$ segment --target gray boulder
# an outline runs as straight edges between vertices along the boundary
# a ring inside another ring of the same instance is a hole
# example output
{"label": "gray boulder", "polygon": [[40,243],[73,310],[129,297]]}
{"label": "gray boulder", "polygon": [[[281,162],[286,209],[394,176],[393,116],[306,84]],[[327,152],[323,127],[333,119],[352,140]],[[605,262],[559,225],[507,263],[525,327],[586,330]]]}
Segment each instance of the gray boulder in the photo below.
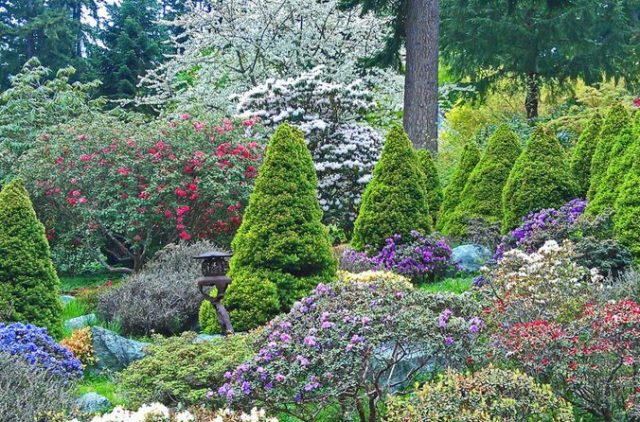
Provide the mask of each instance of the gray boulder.
{"label": "gray boulder", "polygon": [[195,342],[210,342],[216,339],[221,338],[224,336],[217,334],[215,335],[199,334],[196,337]]}
{"label": "gray boulder", "polygon": [[71,302],[77,299],[73,296],[67,295],[61,295],[60,298],[63,305],[66,305]]}
{"label": "gray boulder", "polygon": [[134,361],[142,358],[146,355],[143,349],[149,344],[142,342],[125,338],[112,331],[100,327],[94,326],[92,329],[92,343],[95,351],[95,355],[98,359],[97,367],[100,369],[106,369],[114,371],[120,370],[124,368]]}
{"label": "gray boulder", "polygon": [[105,397],[101,395],[94,392],[90,392],[85,394],[78,398],[76,402],[81,412],[91,414],[100,413],[108,411],[112,406],[111,402]]}
{"label": "gray boulder", "polygon": [[[381,378],[381,382],[382,386],[387,387],[393,393],[397,392],[415,382],[415,378],[421,374],[426,373],[433,370],[433,358],[419,344],[413,345],[404,345],[406,352],[406,356],[384,372]],[[393,361],[393,343],[378,346],[374,354],[375,356],[372,362],[373,371],[376,372],[388,365],[388,362]]]}
{"label": "gray boulder", "polygon": [[87,326],[95,324],[97,320],[95,314],[91,313],[91,314],[84,315],[74,318],[68,320],[64,322],[64,327],[71,331]]}
{"label": "gray boulder", "polygon": [[475,272],[479,270],[482,265],[489,261],[492,257],[491,251],[487,248],[481,245],[473,244],[469,244],[465,245],[460,245],[452,250],[452,260],[463,272]]}

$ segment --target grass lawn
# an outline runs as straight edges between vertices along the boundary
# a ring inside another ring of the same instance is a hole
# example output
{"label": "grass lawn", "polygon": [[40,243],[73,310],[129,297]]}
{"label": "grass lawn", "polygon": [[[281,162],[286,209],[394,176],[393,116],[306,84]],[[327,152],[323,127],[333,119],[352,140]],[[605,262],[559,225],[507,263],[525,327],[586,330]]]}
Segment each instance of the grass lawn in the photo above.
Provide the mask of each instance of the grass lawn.
{"label": "grass lawn", "polygon": [[438,292],[450,292],[459,294],[469,290],[472,285],[473,276],[461,276],[459,277],[447,278],[438,282],[434,283],[430,283],[421,285],[419,289],[429,292],[437,293]]}
{"label": "grass lawn", "polygon": [[60,283],[60,289],[63,294],[69,294],[80,288],[103,286],[109,279],[115,282],[120,280],[122,276],[117,274],[103,273],[92,275],[59,275]]}
{"label": "grass lawn", "polygon": [[88,373],[86,374],[81,382],[78,386],[77,394],[80,396],[86,393],[93,392],[97,393],[109,399],[113,406],[122,405],[126,404],[124,398],[118,391],[115,383],[113,377],[106,375],[99,375]]}

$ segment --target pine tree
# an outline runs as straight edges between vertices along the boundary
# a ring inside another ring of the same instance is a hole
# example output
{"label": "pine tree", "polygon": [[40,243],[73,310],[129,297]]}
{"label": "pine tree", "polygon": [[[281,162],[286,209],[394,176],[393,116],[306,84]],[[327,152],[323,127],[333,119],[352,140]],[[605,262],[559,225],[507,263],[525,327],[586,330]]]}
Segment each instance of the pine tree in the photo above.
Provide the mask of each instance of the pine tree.
{"label": "pine tree", "polygon": [[600,186],[601,180],[605,175],[609,164],[611,150],[618,136],[625,126],[630,125],[630,115],[622,104],[618,104],[609,111],[602,126],[598,139],[597,145],[592,158],[591,167],[591,175],[590,184],[587,197],[590,202],[595,197]]}
{"label": "pine tree", "polygon": [[337,264],[332,252],[330,239],[327,230],[321,223],[322,211],[316,196],[317,180],[311,156],[306,146],[301,131],[286,124],[279,126],[272,137],[240,227],[232,243],[234,254],[230,263],[230,276],[233,281],[225,298],[235,330],[245,330],[262,324],[279,312],[288,310],[293,303],[307,294],[318,284],[332,281],[335,275]]}
{"label": "pine tree", "polygon": [[50,256],[50,249],[46,237],[44,227],[37,218],[28,194],[21,179],[14,179],[0,190],[0,304],[8,308],[3,313],[6,320],[32,323],[47,328],[52,335],[58,337],[62,335],[62,307],[59,297],[59,281]]}
{"label": "pine tree", "polygon": [[525,149],[516,162],[504,187],[502,199],[503,209],[503,222],[502,227],[505,232],[519,225],[522,219],[531,212],[546,208],[557,208],[575,196],[576,186],[571,176],[565,158],[565,154],[562,146],[556,137],[549,135],[539,126],[534,132]]}
{"label": "pine tree", "polygon": [[593,199],[588,203],[587,212],[591,215],[596,215],[601,213],[608,209],[612,209],[617,198],[620,188],[624,181],[625,175],[630,171],[634,161],[638,160],[638,156],[634,155],[635,150],[634,145],[640,142],[638,136],[638,124],[640,124],[640,114],[636,115],[635,123],[631,123],[625,126],[616,138],[610,152],[610,158],[606,173],[602,177],[599,186]]}
{"label": "pine tree", "polygon": [[[629,248],[635,258],[636,262],[640,264],[640,160],[636,159],[633,164],[630,170],[625,176],[623,183],[619,189],[617,199],[614,205],[614,231],[616,236],[621,243]],[[637,157],[640,152],[640,146],[637,142],[633,147],[633,153]]]}
{"label": "pine tree", "polygon": [[489,139],[484,154],[469,176],[466,184],[460,196],[460,202],[453,212],[449,220],[443,227],[443,233],[455,237],[464,237],[467,233],[467,224],[470,219],[480,220],[489,224],[500,224],[503,218],[502,207],[502,191],[511,170],[520,153],[519,141],[517,135],[506,125],[500,125]]}
{"label": "pine tree", "polygon": [[456,208],[460,202],[462,193],[469,177],[480,159],[480,152],[475,142],[471,141],[466,144],[464,148],[458,165],[454,173],[450,182],[446,187],[444,191],[442,204],[439,217],[436,224],[436,228],[440,231],[446,226]]}
{"label": "pine tree", "polygon": [[430,151],[426,150],[418,150],[417,155],[419,167],[425,177],[425,184],[424,186],[427,197],[427,201],[430,215],[431,215],[433,223],[437,222],[441,207],[443,198],[443,194],[437,169],[434,162]]}
{"label": "pine tree", "polygon": [[372,251],[377,251],[385,245],[385,240],[395,234],[399,234],[404,238],[408,238],[412,230],[416,230],[424,234],[430,233],[431,229],[427,198],[424,186],[424,176],[420,170],[417,158],[410,141],[403,129],[399,127],[394,127],[390,131],[385,141],[381,157],[374,169],[372,179],[367,186],[363,195],[358,217],[355,222],[351,245],[358,250],[363,250],[369,246]]}
{"label": "pine tree", "polygon": [[160,10],[159,4],[153,0],[123,0],[120,5],[114,4],[108,7],[111,18],[111,23],[102,34],[101,39],[105,46],[97,55],[98,69],[103,85],[103,94],[113,99],[133,98],[138,92],[137,84],[139,79],[147,70],[156,66],[162,62],[164,50],[163,41],[167,39],[167,33],[165,29],[156,23]]}
{"label": "pine tree", "polygon": [[589,188],[591,171],[591,161],[596,148],[598,139],[602,124],[602,118],[599,114],[591,118],[586,127],[581,133],[574,149],[570,165],[570,170],[578,186],[577,195],[585,199]]}

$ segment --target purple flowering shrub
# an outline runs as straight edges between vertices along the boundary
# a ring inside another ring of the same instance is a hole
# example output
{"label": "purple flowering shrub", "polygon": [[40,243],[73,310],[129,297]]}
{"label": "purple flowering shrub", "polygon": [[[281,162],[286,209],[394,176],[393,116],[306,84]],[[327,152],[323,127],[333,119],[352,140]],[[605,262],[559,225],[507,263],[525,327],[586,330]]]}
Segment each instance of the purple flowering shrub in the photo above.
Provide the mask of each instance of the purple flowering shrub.
{"label": "purple flowering shrub", "polygon": [[466,295],[430,294],[393,281],[377,280],[369,283],[338,282],[331,285],[320,284],[310,296],[295,304],[291,311],[272,320],[258,336],[255,344],[257,352],[254,358],[224,375],[227,382],[216,392],[236,406],[260,406],[275,414],[287,413],[303,420],[314,420],[324,412],[339,409],[340,415],[332,415],[337,420],[378,420],[378,406],[387,394],[411,383],[418,374],[447,367],[462,367],[481,355],[478,339],[485,324],[478,316],[481,306]]}
{"label": "purple flowering shrub", "polygon": [[0,351],[20,358],[32,366],[45,370],[51,374],[66,380],[72,380],[81,378],[83,373],[81,362],[68,350],[55,342],[48,334],[47,330],[31,324],[14,323],[10,324],[0,323]]}
{"label": "purple flowering shrub", "polygon": [[373,264],[366,252],[359,252],[347,247],[340,251],[338,259],[338,265],[340,270],[347,271],[351,273],[360,273],[373,269]]}
{"label": "purple flowering shrub", "polygon": [[398,234],[386,239],[385,244],[381,250],[370,258],[374,269],[390,271],[403,275],[409,278],[415,283],[434,280],[452,267],[451,258],[452,250],[445,240],[423,235],[417,231],[411,231],[411,239],[404,239]]}

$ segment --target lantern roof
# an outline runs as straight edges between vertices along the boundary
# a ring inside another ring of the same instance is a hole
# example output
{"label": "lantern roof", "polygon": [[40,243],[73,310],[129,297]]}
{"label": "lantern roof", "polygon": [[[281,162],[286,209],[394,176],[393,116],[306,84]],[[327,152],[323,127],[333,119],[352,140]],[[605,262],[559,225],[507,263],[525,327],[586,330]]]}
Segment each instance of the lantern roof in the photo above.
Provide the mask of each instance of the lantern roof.
{"label": "lantern roof", "polygon": [[204,259],[223,258],[228,258],[232,256],[233,255],[229,252],[225,251],[220,251],[217,250],[213,251],[209,251],[193,257],[195,259]]}

